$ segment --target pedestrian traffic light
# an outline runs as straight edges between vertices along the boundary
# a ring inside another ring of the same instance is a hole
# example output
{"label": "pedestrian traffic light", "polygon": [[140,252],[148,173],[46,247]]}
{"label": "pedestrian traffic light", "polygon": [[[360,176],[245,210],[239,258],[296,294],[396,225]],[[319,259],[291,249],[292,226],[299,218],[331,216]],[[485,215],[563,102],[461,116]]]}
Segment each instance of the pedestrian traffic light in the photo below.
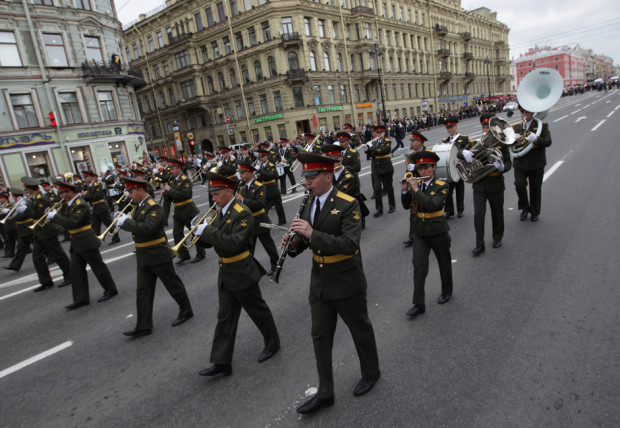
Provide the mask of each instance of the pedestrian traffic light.
{"label": "pedestrian traffic light", "polygon": [[54,112],[50,112],[49,114],[50,124],[53,128],[56,128],[57,126],[57,122],[55,117],[55,113]]}
{"label": "pedestrian traffic light", "polygon": [[195,154],[195,144],[194,139],[189,139],[190,150],[191,154]]}

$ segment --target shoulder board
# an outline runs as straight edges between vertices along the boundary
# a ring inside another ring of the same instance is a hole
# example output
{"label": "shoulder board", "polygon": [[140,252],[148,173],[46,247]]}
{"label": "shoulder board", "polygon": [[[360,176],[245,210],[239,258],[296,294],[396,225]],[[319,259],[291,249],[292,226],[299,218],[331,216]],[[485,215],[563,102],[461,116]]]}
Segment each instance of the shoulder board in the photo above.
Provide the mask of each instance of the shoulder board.
{"label": "shoulder board", "polygon": [[180,178],[180,179],[184,180],[187,179],[186,175],[182,174]]}
{"label": "shoulder board", "polygon": [[234,155],[230,155],[229,158],[231,160],[236,160],[235,156]]}
{"label": "shoulder board", "polygon": [[269,161],[268,166],[274,166],[274,165],[271,161],[270,163]]}
{"label": "shoulder board", "polygon": [[338,191],[336,195],[339,198],[344,200],[348,202],[351,202],[355,200],[355,198],[344,193],[340,191]]}
{"label": "shoulder board", "polygon": [[446,137],[442,139],[442,142],[445,142],[450,140],[450,137]]}
{"label": "shoulder board", "polygon": [[238,203],[234,203],[236,204],[233,207],[235,210],[236,211],[240,213],[241,212],[243,212],[243,208]]}
{"label": "shoulder board", "polygon": [[255,183],[258,187],[263,186],[263,183],[259,181],[255,181]]}
{"label": "shoulder board", "polygon": [[75,202],[76,205],[80,205],[81,203],[81,199],[78,198]]}
{"label": "shoulder board", "polygon": [[546,121],[542,121],[543,126],[544,124],[548,124],[547,123]]}
{"label": "shoulder board", "polygon": [[435,183],[440,186],[446,185],[447,183],[443,181],[439,180],[436,180]]}
{"label": "shoulder board", "polygon": [[151,206],[157,205],[156,204],[156,202],[152,199],[150,199],[146,202]]}
{"label": "shoulder board", "polygon": [[36,198],[36,199],[40,199],[41,198],[41,194],[39,193],[37,193]]}
{"label": "shoulder board", "polygon": [[353,153],[356,153],[357,151],[355,149],[349,148],[349,151]]}
{"label": "shoulder board", "polygon": [[352,178],[352,175],[350,173],[346,173],[345,176],[347,178]]}
{"label": "shoulder board", "polygon": [[464,137],[469,138],[468,135],[464,134],[460,134],[461,137]]}

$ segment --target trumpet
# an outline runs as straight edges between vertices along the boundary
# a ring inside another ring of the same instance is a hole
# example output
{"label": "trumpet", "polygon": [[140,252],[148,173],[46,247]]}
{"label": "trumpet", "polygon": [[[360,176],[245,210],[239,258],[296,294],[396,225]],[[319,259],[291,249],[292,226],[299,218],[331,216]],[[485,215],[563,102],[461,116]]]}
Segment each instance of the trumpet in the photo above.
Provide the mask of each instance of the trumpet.
{"label": "trumpet", "polygon": [[129,198],[129,194],[126,190],[121,197],[117,200],[114,202],[118,205],[120,205],[125,202],[125,200]]}
{"label": "trumpet", "polygon": [[5,216],[1,221],[0,219],[0,224],[4,225],[7,221],[13,219],[17,214],[16,210],[21,206],[19,205],[25,203],[25,199],[24,198],[20,198],[13,206],[12,208]]}
{"label": "trumpet", "polygon": [[365,148],[365,152],[366,151],[378,141],[379,141],[384,137],[382,136],[378,136],[364,144]]}
{"label": "trumpet", "polygon": [[198,168],[192,175],[190,178],[191,183],[196,182],[200,179],[201,172],[202,174],[202,169],[200,168]]}
{"label": "trumpet", "polygon": [[116,225],[119,219],[122,214],[126,214],[130,216],[133,215],[137,205],[131,204],[127,204],[115,217],[111,224],[108,227],[102,234],[98,236],[98,240],[105,241],[105,237],[109,234],[113,235],[117,234],[121,227]]}
{"label": "trumpet", "polygon": [[408,171],[400,181],[401,184],[406,182],[409,178],[415,178],[419,181],[422,181],[427,179],[431,177],[427,176],[419,177],[414,177],[413,173]]}
{"label": "trumpet", "polygon": [[[321,134],[317,134],[313,141],[305,146],[301,152],[310,153],[314,147],[314,146],[319,139]],[[293,172],[297,169],[300,163],[296,158],[295,160],[290,167],[290,171]]]}
{"label": "trumpet", "polygon": [[[188,249],[195,245],[200,239],[200,235],[193,236],[194,231],[198,228],[199,225],[206,221],[208,225],[212,224],[217,216],[219,209],[216,209],[216,204],[214,203],[206,213],[197,221],[186,235],[174,246],[168,248],[176,257],[180,257],[179,253],[180,249],[184,246]],[[187,244],[188,239],[190,243]]]}
{"label": "trumpet", "polygon": [[45,210],[43,215],[32,225],[27,227],[32,230],[33,230],[38,226],[44,227],[50,220],[47,216],[50,211],[55,210],[59,210],[62,206],[62,202],[56,202],[56,203],[49,207]]}

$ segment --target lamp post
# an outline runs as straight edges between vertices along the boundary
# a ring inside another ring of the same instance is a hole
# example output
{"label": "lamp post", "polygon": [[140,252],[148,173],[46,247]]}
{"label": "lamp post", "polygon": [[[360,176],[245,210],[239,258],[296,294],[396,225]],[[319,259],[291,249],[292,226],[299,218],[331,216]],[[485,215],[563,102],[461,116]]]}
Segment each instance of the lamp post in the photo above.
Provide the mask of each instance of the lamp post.
{"label": "lamp post", "polygon": [[484,62],[487,66],[488,86],[488,94],[489,102],[491,99],[491,85],[490,72],[490,68],[491,60],[489,59],[489,55],[487,54],[486,58],[484,61]]}
{"label": "lamp post", "polygon": [[376,60],[376,64],[378,69],[378,75],[380,90],[380,94],[382,106],[382,115],[383,113],[382,120],[387,118],[384,96],[383,91],[383,85],[381,68],[379,60],[379,57],[384,54],[379,50],[378,44],[376,39],[373,41],[375,42],[374,46],[369,53],[370,56],[374,56]]}

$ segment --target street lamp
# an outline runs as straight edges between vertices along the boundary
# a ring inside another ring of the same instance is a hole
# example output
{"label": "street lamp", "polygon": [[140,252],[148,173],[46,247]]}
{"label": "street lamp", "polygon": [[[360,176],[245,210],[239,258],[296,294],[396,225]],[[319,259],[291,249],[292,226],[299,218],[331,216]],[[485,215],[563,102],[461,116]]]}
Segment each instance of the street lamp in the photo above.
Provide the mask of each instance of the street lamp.
{"label": "street lamp", "polygon": [[383,85],[381,69],[379,59],[379,57],[383,55],[383,52],[380,51],[378,46],[377,39],[374,39],[375,44],[374,45],[369,53],[370,56],[374,56],[376,58],[376,62],[378,70],[378,76],[380,89],[380,93],[382,106],[383,119],[387,118],[384,96],[383,91]]}
{"label": "street lamp", "polygon": [[488,86],[488,96],[490,102],[491,96],[491,85],[490,72],[490,68],[491,60],[489,59],[489,55],[487,52],[486,60],[485,58],[484,62],[487,66]]}

